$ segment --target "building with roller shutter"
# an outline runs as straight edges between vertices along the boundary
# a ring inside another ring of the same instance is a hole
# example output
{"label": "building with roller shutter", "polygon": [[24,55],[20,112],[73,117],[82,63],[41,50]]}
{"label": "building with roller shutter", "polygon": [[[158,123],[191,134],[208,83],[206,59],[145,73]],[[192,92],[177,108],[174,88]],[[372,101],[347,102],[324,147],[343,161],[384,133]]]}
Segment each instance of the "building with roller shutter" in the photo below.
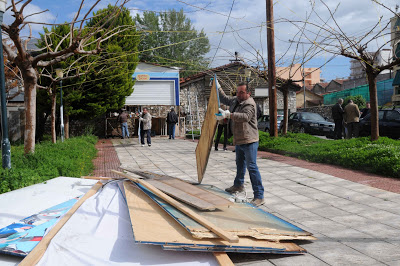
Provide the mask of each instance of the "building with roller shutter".
{"label": "building with roller shutter", "polygon": [[[167,135],[166,124],[166,117],[171,107],[177,108],[180,104],[179,85],[179,68],[162,66],[142,62],[138,64],[132,77],[135,81],[133,88],[133,92],[130,96],[126,97],[125,106],[128,112],[141,112],[143,107],[147,107],[153,118],[152,123],[152,130],[155,135]],[[137,121],[135,121],[136,128],[137,128]],[[137,130],[135,128],[135,134],[137,134]]]}

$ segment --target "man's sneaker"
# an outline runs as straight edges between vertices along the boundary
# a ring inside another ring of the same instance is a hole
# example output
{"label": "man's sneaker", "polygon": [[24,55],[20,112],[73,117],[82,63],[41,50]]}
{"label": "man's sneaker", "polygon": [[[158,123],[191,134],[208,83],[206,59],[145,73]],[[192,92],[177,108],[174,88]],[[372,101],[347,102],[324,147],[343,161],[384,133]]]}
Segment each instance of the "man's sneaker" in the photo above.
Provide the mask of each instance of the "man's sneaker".
{"label": "man's sneaker", "polygon": [[236,186],[232,186],[228,188],[225,189],[225,191],[231,193],[240,192],[244,192],[245,190],[243,185],[238,187]]}
{"label": "man's sneaker", "polygon": [[218,148],[215,148],[215,151],[218,151]]}
{"label": "man's sneaker", "polygon": [[151,145],[152,144],[148,144],[149,148]]}
{"label": "man's sneaker", "polygon": [[143,147],[144,147],[144,144],[140,145]]}
{"label": "man's sneaker", "polygon": [[258,207],[264,204],[265,202],[266,201],[262,198],[263,199],[259,198],[254,198],[250,203],[255,206]]}
{"label": "man's sneaker", "polygon": [[228,149],[226,148],[222,149],[225,151],[228,151]]}

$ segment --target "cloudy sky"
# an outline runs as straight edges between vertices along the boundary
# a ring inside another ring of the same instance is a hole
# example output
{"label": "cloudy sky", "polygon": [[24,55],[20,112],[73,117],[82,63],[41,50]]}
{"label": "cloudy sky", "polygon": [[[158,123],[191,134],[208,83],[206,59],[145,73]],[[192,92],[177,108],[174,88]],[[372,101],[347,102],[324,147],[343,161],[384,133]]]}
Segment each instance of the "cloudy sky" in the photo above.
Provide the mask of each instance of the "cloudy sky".
{"label": "cloudy sky", "polygon": [[[204,29],[210,40],[211,50],[207,56],[212,62],[212,67],[229,63],[229,59],[233,59],[235,50],[250,63],[256,60],[254,54],[256,50],[266,58],[266,23],[265,0],[221,0],[215,1],[193,0],[142,0],[140,1],[131,1],[125,6],[131,9],[132,14],[141,13],[145,10],[162,11],[174,8],[184,10],[197,29]],[[290,64],[294,56],[300,58],[302,51],[302,44],[296,54],[293,43],[289,51],[290,39],[308,43],[318,29],[311,24],[307,27],[306,36],[299,36],[299,30],[287,21],[303,21],[311,12],[310,0],[282,0],[274,1],[276,59],[283,57],[278,64],[282,66]],[[383,7],[370,0],[325,0],[326,4],[332,11],[336,9],[335,18],[343,31],[350,36],[358,37],[365,33],[383,17],[382,22],[376,29],[382,28],[393,14]],[[30,17],[30,21],[38,21],[48,23],[59,23],[71,20],[81,2],[77,0],[62,1],[58,0],[34,0],[26,7],[26,14],[36,13],[47,9],[50,11]],[[337,56],[322,68],[322,77],[328,81],[332,79],[349,76],[349,59]],[[322,20],[326,20],[329,16],[329,12],[322,2],[316,0],[313,14],[308,22],[322,25]],[[332,57],[331,53],[321,52],[306,64],[306,67],[319,67]],[[383,36],[379,41],[370,43],[368,47],[372,51],[380,44],[388,40],[388,36]],[[394,10],[398,0],[379,0],[387,6]],[[42,25],[33,25],[32,29],[35,35],[42,29]],[[101,1],[97,8],[102,8],[115,1]],[[89,9],[94,1],[85,1],[84,9]],[[6,11],[5,22],[10,22],[12,18]],[[305,43],[304,47],[305,53],[309,46]],[[334,26],[333,21],[329,20],[329,25]],[[222,33],[226,27],[226,32]]]}

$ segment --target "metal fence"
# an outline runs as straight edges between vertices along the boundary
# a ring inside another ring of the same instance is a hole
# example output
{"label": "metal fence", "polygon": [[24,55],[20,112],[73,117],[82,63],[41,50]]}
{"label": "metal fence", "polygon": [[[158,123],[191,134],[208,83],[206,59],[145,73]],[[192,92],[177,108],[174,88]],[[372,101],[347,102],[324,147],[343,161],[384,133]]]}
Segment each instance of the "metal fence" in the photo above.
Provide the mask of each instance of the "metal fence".
{"label": "metal fence", "polygon": [[[370,101],[369,85],[363,85],[357,87],[324,95],[324,105],[328,105],[335,104],[339,98],[345,98],[349,96],[354,96],[361,95],[367,102]],[[378,82],[377,83],[377,89],[378,105],[383,105],[389,102],[391,102],[391,98],[393,94],[393,89],[392,85],[393,79],[390,79]]]}

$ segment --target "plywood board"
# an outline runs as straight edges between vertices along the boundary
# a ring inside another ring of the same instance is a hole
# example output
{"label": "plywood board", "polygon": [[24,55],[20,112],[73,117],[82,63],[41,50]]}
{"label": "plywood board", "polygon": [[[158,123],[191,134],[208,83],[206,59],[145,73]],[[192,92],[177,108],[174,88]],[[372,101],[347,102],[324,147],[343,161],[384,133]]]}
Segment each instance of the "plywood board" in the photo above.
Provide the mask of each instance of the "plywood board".
{"label": "plywood board", "polygon": [[201,188],[200,186],[191,184],[185,181],[171,176],[165,175],[160,175],[155,173],[130,169],[123,169],[136,174],[143,177],[147,178],[146,181],[165,193],[175,198],[199,209],[200,210],[214,210],[218,208],[224,208],[232,205],[233,203],[224,197],[215,194]]}
{"label": "plywood board", "polygon": [[[287,243],[279,243],[262,240],[258,240],[247,238],[240,238],[239,243],[229,243],[228,241],[217,239],[194,239],[190,233],[180,225],[132,182],[125,181],[124,186],[127,203],[132,225],[135,241],[140,243],[147,244],[184,247],[190,250],[190,248],[205,248],[209,247],[235,249],[263,249],[269,253],[276,251],[281,253],[288,249]],[[294,252],[301,253],[306,251],[296,245],[290,244],[290,252]]]}
{"label": "plywood board", "polygon": [[206,113],[201,130],[201,135],[198,143],[196,149],[196,158],[198,178],[198,182],[201,183],[203,179],[206,169],[209,158],[210,153],[213,143],[215,133],[217,125],[215,114],[219,112],[218,107],[218,101],[216,87],[216,79],[214,78],[213,84],[211,90]]}
{"label": "plywood board", "polygon": [[[225,231],[234,233],[238,236],[245,236],[273,241],[288,240],[317,240],[312,234],[269,213],[248,203],[234,203],[234,205],[223,210],[219,210],[212,212],[203,212],[192,209],[197,213]],[[192,219],[170,205],[147,190],[143,187],[139,186],[144,192],[192,234],[194,238],[200,239],[211,238],[217,238],[218,236],[196,222]],[[212,192],[217,193],[226,197],[231,195],[215,187],[202,186]]]}

